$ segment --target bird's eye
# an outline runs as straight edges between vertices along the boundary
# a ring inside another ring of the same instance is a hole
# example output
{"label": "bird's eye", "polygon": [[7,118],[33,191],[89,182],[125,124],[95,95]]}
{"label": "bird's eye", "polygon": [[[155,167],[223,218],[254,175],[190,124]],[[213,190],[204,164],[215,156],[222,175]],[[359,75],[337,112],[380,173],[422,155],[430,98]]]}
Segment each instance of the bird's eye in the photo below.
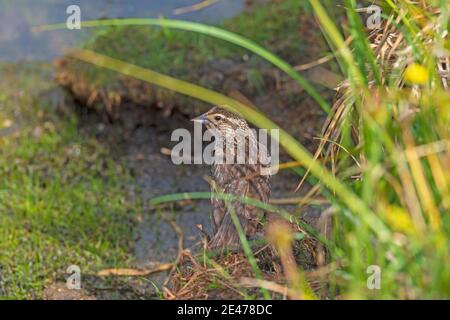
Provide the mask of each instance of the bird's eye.
{"label": "bird's eye", "polygon": [[215,122],[216,121],[219,121],[223,118],[221,116],[217,115],[214,117]]}

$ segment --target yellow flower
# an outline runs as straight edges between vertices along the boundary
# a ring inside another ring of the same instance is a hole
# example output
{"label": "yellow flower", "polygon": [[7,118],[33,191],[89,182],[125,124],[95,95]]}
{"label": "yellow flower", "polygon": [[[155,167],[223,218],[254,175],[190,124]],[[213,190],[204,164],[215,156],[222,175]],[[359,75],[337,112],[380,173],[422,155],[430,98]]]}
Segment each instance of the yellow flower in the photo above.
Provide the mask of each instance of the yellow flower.
{"label": "yellow flower", "polygon": [[406,68],[404,75],[404,79],[408,82],[412,84],[418,84],[422,85],[427,83],[428,81],[429,76],[428,71],[426,68],[421,65],[414,63],[413,63]]}
{"label": "yellow flower", "polygon": [[410,216],[403,208],[395,206],[388,206],[386,214],[386,219],[388,223],[392,228],[393,230],[408,234],[412,233],[415,229]]}

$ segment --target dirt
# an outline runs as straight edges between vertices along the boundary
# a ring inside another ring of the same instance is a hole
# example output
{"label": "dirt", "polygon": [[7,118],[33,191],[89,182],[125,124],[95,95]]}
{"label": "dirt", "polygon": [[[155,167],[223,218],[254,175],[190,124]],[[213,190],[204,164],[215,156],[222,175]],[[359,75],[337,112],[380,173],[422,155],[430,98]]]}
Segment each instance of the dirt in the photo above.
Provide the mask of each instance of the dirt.
{"label": "dirt", "polygon": [[59,283],[55,283],[50,285],[46,287],[43,293],[43,299],[48,300],[97,300],[95,296],[90,295],[86,290],[82,289],[78,290],[72,289],[68,289],[65,283]]}
{"label": "dirt", "polygon": [[45,300],[131,300],[155,299],[156,297],[153,291],[153,285],[139,277],[102,277],[95,275],[82,275],[81,280],[81,289],[69,289],[66,284],[65,280],[61,279],[45,287],[42,298]]}

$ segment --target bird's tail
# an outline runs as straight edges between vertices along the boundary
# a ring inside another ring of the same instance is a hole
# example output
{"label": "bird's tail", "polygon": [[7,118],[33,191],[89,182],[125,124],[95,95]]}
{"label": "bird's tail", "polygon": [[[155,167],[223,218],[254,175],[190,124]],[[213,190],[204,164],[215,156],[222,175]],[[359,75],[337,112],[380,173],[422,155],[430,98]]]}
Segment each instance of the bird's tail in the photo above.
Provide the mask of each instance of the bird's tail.
{"label": "bird's tail", "polygon": [[[231,214],[226,214],[223,219],[216,233],[213,237],[208,245],[210,248],[215,249],[219,248],[238,249],[240,246],[240,242],[238,233],[230,215]],[[241,224],[246,222],[245,221],[241,221]]]}

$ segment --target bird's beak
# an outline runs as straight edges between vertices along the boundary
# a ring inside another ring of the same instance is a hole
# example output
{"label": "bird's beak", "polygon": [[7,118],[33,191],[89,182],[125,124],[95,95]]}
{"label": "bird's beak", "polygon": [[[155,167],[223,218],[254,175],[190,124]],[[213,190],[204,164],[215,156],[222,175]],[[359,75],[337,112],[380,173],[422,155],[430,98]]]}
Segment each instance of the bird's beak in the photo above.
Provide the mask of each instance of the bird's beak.
{"label": "bird's beak", "polygon": [[191,119],[191,121],[197,122],[202,124],[206,124],[210,121],[209,120],[206,114],[203,114],[195,118]]}

